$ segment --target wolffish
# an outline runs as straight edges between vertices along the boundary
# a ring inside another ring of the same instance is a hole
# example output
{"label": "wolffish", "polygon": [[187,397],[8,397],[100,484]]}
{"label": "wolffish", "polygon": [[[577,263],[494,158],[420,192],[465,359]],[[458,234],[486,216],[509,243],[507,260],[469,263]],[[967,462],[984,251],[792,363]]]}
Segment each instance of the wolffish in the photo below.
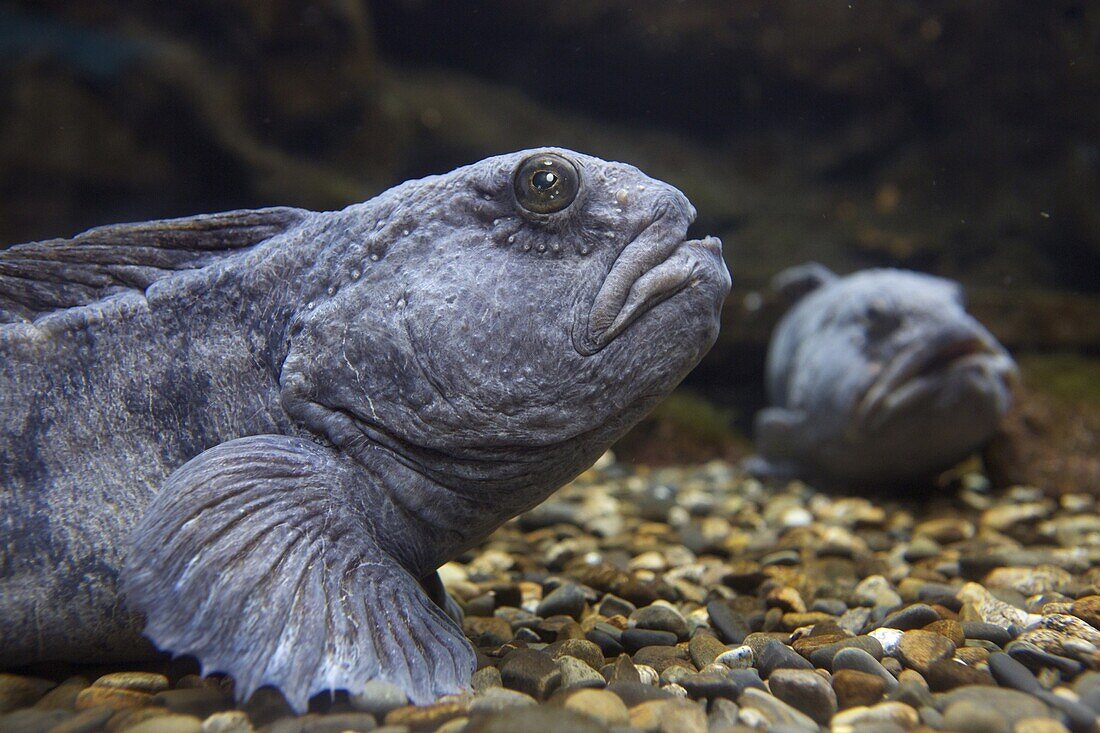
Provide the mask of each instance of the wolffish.
{"label": "wolffish", "polygon": [[814,262],[780,272],[773,285],[794,304],[772,334],[766,364],[766,386],[772,406],[756,414],[754,428],[758,455],[746,461],[746,467],[757,474],[789,477],[798,476],[852,488],[920,483],[954,464],[989,441],[1009,407],[1016,368],[1012,359],[989,331],[966,312],[962,287],[953,281],[916,272],[891,269],[871,269],[840,277]]}
{"label": "wolffish", "polygon": [[204,670],[232,673],[242,698],[263,684],[279,686],[298,711],[319,691],[390,680],[418,703],[465,688],[476,663],[435,569],[581,472],[677,384],[713,344],[730,281],[717,238],[685,239],[696,212],[681,192],[630,167],[558,148],[496,156],[443,175],[404,183],[364,203],[326,214],[280,207],[97,228],[71,239],[19,244],[0,253],[0,660],[9,666],[42,659],[117,660],[151,651],[140,630],[162,650],[197,656]]}

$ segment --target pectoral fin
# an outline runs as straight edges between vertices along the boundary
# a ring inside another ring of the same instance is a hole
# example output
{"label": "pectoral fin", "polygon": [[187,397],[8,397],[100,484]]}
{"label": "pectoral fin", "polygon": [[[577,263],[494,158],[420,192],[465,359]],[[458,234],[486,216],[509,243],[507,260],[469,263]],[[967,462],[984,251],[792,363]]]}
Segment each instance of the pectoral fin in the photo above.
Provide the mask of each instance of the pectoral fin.
{"label": "pectoral fin", "polygon": [[263,685],[279,686],[294,709],[304,711],[312,694],[333,689],[359,690],[368,680],[381,679],[399,686],[419,704],[466,687],[475,665],[473,652],[457,624],[429,598],[418,581],[379,547],[351,496],[362,477],[334,452],[304,440],[270,435],[233,440],[202,453],[172,474],[132,534],[121,580],[128,604],[146,614],[146,634],[162,649],[198,657],[205,671],[224,671],[235,677],[237,695],[243,699]]}

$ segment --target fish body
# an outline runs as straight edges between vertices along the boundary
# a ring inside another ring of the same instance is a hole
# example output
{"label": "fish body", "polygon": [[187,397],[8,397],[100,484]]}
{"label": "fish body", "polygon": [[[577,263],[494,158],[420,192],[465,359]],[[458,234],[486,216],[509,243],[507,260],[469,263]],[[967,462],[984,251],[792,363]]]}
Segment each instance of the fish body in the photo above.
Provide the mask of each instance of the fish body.
{"label": "fish body", "polygon": [[511,153],[400,186],[338,212],[268,209],[105,227],[65,240],[17,245],[0,253],[0,660],[13,665],[44,659],[115,660],[149,653],[141,632],[163,651],[196,656],[205,670],[232,673],[240,697],[265,684],[277,685],[299,711],[317,691],[359,688],[370,679],[390,680],[419,703],[468,686],[474,659],[434,570],[581,472],[672,389],[712,345],[730,282],[717,239],[686,240],[695,212],[681,192],[632,168],[563,149]]}
{"label": "fish body", "polygon": [[871,269],[840,277],[815,262],[786,270],[776,278],[775,287],[795,302],[773,332],[766,363],[766,386],[771,406],[756,415],[754,429],[758,454],[747,465],[758,474],[807,478],[855,488],[919,483],[948,468],[983,445],[992,436],[1011,402],[1011,386],[1017,372],[1013,360],[987,329],[965,311],[963,290],[956,282],[916,272],[893,269]]}

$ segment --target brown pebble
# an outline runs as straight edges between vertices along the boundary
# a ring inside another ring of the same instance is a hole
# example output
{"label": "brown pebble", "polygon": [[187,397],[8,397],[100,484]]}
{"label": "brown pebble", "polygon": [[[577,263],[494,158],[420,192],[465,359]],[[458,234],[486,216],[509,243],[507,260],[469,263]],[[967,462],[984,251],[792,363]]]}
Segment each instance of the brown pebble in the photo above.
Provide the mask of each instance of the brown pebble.
{"label": "brown pebble", "polygon": [[1085,621],[1095,628],[1100,629],[1100,595],[1091,595],[1077,599],[1072,605],[1070,609],[1071,614]]}
{"label": "brown pebble", "polygon": [[727,650],[726,646],[714,636],[707,632],[698,632],[690,640],[688,646],[690,657],[697,668],[701,669],[714,662],[716,658]]}
{"label": "brown pebble", "polygon": [[149,706],[141,708],[133,708],[118,710],[108,721],[104,729],[108,733],[118,733],[133,725],[145,720],[170,714],[167,710],[158,706]]}
{"label": "brown pebble", "polygon": [[462,702],[445,702],[426,706],[409,705],[395,709],[386,714],[384,721],[385,725],[403,725],[408,727],[410,731],[417,733],[425,731],[432,731],[448,720],[467,715],[467,704]]}
{"label": "brown pebble", "polygon": [[850,669],[840,669],[832,675],[832,684],[837,696],[839,708],[843,709],[858,706],[867,706],[872,705],[880,701],[885,691],[885,681],[877,675]]}
{"label": "brown pebble", "polygon": [[56,685],[52,681],[19,675],[4,673],[0,673],[0,714],[31,705],[37,701],[49,690]]}
{"label": "brown pebble", "polygon": [[630,714],[626,706],[618,696],[605,690],[581,689],[570,693],[564,698],[562,704],[566,708],[596,719],[607,725],[628,725],[630,721]]}
{"label": "brown pebble", "polygon": [[997,685],[989,671],[966,665],[952,659],[942,659],[930,664],[923,674],[930,690],[934,692],[943,692],[965,685]]}
{"label": "brown pebble", "polygon": [[781,619],[783,627],[788,630],[794,630],[799,628],[821,624],[833,621],[835,617],[823,612],[818,612],[810,611],[808,612],[789,612],[782,615]]}
{"label": "brown pebble", "polygon": [[71,710],[75,709],[76,698],[82,690],[89,686],[88,680],[82,676],[74,676],[67,679],[46,694],[35,703],[34,707],[40,709],[60,709]]}
{"label": "brown pebble", "polygon": [[102,705],[107,706],[114,710],[123,710],[144,707],[151,703],[153,697],[150,693],[120,688],[93,685],[82,690],[76,697],[74,708],[78,711]]}
{"label": "brown pebble", "polygon": [[904,633],[898,643],[897,652],[899,660],[906,666],[915,669],[923,674],[931,664],[942,659],[948,658],[955,652],[955,644],[949,639],[936,633],[920,630],[911,630]]}
{"label": "brown pebble", "polygon": [[603,654],[598,645],[585,639],[567,639],[559,643],[551,653],[554,659],[564,656],[569,656],[579,659],[595,670],[599,670],[603,665],[605,661]]}
{"label": "brown pebble", "polygon": [[956,649],[954,658],[963,663],[971,666],[975,666],[984,663],[988,660],[990,654],[990,650],[982,647],[974,647],[967,646]]}
{"label": "brown pebble", "polygon": [[166,675],[146,672],[117,672],[102,676],[92,683],[96,686],[107,687],[153,693],[168,689],[169,684]]}
{"label": "brown pebble", "polygon": [[923,630],[939,634],[949,639],[954,643],[956,647],[961,647],[965,642],[965,635],[961,624],[957,620],[942,619],[933,622],[925,626]]}
{"label": "brown pebble", "polygon": [[654,700],[643,702],[630,709],[630,726],[651,733],[707,733],[707,721],[705,712],[695,703],[682,698],[673,698],[665,700]]}
{"label": "brown pebble", "polygon": [[514,634],[511,626],[505,619],[491,616],[487,617],[469,616],[463,620],[463,631],[476,646],[498,647],[513,640]]}
{"label": "brown pebble", "polygon": [[202,721],[195,716],[175,714],[170,713],[153,718],[146,719],[132,726],[128,725],[125,729],[125,733],[201,733]]}

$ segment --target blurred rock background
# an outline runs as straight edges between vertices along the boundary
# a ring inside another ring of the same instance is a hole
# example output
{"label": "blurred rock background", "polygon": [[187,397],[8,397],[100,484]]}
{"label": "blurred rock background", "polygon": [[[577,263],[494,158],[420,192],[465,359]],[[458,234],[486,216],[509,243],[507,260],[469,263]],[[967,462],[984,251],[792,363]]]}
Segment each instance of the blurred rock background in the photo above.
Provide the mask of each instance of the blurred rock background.
{"label": "blurred rock background", "polygon": [[625,0],[490,0],[152,1],[38,0],[0,3],[0,243],[69,235],[98,224],[279,204],[329,209],[360,201],[404,179],[441,171],[499,152],[551,143],[631,163],[684,189],[700,211],[696,231],[721,235],[735,280],[719,344],[677,397],[621,446],[628,456],[661,461],[745,454],[747,421],[763,401],[760,382],[767,336],[780,312],[767,293],[767,279],[786,266],[815,258],[842,272],[879,264],[909,267],[960,279],[970,290],[972,309],[1024,362],[1026,388],[1005,440],[988,458],[1003,482],[1032,481],[1063,490],[1100,489],[1100,397],[1097,393],[1100,317],[1100,5],[1089,2],[1005,0],[898,2],[755,0],[632,2]]}

